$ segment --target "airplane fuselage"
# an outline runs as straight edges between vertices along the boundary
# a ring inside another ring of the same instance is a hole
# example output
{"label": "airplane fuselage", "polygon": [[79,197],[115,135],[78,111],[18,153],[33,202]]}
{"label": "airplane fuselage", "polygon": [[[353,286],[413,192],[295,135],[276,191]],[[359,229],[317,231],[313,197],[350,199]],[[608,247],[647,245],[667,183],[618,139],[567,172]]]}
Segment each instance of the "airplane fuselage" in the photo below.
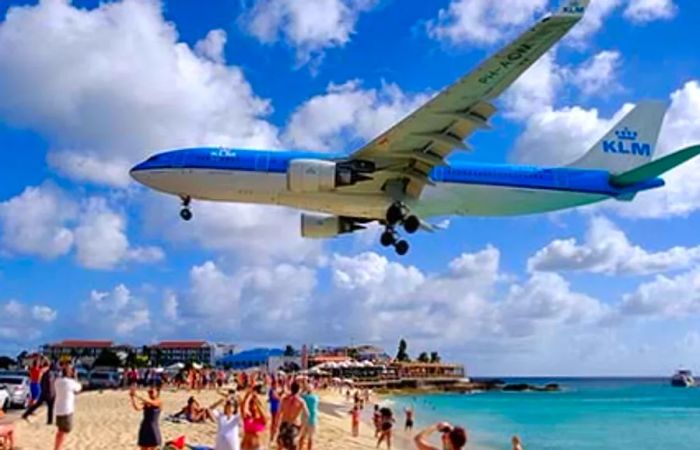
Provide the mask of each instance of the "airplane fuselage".
{"label": "airplane fuselage", "polygon": [[[136,180],[154,189],[185,198],[215,201],[279,205],[340,216],[380,220],[385,217],[387,207],[397,200],[385,192],[363,192],[360,183],[356,187],[322,192],[295,192],[289,188],[287,174],[292,160],[343,161],[344,155],[302,152],[246,150],[215,148],[195,148],[160,153],[133,168],[131,173]],[[531,214],[553,211],[589,204],[612,198],[627,199],[640,191],[663,186],[662,179],[653,179],[641,184],[622,188],[611,185],[608,171],[567,168],[547,168],[524,166],[465,163],[454,163],[434,168],[429,175],[430,184],[426,185],[419,198],[402,199],[414,214],[424,218],[453,215],[490,216],[505,216]]]}

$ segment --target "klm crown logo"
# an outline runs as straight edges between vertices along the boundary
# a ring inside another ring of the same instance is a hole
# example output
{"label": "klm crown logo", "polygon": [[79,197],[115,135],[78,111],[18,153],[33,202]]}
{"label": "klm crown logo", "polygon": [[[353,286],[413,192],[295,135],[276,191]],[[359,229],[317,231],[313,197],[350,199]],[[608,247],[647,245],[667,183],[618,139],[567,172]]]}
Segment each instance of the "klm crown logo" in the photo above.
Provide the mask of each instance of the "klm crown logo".
{"label": "klm crown logo", "polygon": [[615,133],[619,140],[623,140],[636,141],[638,136],[638,133],[634,131],[630,130],[626,127],[621,130],[617,130]]}
{"label": "klm crown logo", "polygon": [[615,131],[616,140],[603,140],[603,150],[605,153],[620,154],[624,154],[647,157],[651,157],[652,146],[650,144],[637,142],[639,135],[639,133],[628,128],[628,126]]}

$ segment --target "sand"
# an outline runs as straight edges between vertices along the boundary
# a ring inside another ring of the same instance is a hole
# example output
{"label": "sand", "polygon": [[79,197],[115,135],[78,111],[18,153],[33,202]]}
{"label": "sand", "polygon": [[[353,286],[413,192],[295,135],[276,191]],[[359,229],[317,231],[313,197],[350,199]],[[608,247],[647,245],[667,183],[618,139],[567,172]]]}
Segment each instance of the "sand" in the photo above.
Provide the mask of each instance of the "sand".
{"label": "sand", "polygon": [[[127,391],[84,392],[77,397],[74,429],[67,439],[64,450],[95,450],[136,449],[137,435],[141,414],[131,408]],[[341,396],[328,392],[321,392],[320,422],[314,448],[320,450],[348,450],[373,449],[376,445],[371,426],[365,423],[361,424],[359,437],[353,438],[350,433],[349,407]],[[34,416],[31,424],[20,420],[16,422],[16,448],[23,450],[52,450],[55,428],[46,425],[45,409],[41,408]],[[161,420],[161,431],[164,440],[169,440],[185,434],[188,443],[213,446],[216,432],[215,424],[178,424]],[[164,405],[162,418],[179,410],[184,404],[191,393],[184,391],[176,392],[164,390],[162,394]],[[209,405],[217,399],[216,394],[210,391],[202,391],[197,397],[203,405]],[[397,440],[391,448],[399,450],[408,450],[406,437],[402,437],[400,431]]]}

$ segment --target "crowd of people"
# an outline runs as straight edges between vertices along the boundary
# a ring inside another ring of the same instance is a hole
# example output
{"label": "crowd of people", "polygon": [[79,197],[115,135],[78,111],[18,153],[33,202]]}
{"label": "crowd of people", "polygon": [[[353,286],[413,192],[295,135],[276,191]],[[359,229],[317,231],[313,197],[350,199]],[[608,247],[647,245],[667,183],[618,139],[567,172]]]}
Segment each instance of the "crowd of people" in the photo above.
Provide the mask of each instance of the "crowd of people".
{"label": "crowd of people", "polygon": [[[234,373],[230,371],[191,368],[182,370],[173,377],[154,371],[127,370],[124,377],[130,405],[142,415],[137,434],[137,447],[142,450],[156,450],[162,448],[180,448],[176,442],[164,442],[160,430],[161,414],[164,408],[161,391],[165,387],[199,393],[205,389],[214,390],[220,398],[206,407],[192,394],[184,405],[165,419],[190,423],[212,423],[217,427],[213,450],[260,450],[267,447],[282,450],[313,450],[318,424],[319,397],[315,391],[328,388],[328,382],[283,374],[271,375],[262,372],[250,373]],[[47,406],[47,425],[56,424],[54,450],[62,450],[66,436],[73,430],[76,395],[82,388],[72,364],[63,364],[56,377],[47,358],[37,358],[29,369],[32,401],[22,416],[27,421],[41,405]],[[464,428],[444,422],[423,429],[412,439],[417,450],[439,450],[431,442],[433,435],[438,435],[442,450],[461,450],[466,448],[468,437]],[[392,449],[396,419],[391,407],[374,404],[371,418],[377,448]],[[370,390],[346,390],[346,399],[350,404],[351,436],[359,437],[363,410],[370,407],[372,398]],[[413,407],[404,408],[404,437],[413,431],[416,415]],[[513,436],[512,450],[523,450],[519,437]],[[265,431],[269,431],[269,442],[263,442]],[[143,394],[139,392],[139,387],[146,390]]]}

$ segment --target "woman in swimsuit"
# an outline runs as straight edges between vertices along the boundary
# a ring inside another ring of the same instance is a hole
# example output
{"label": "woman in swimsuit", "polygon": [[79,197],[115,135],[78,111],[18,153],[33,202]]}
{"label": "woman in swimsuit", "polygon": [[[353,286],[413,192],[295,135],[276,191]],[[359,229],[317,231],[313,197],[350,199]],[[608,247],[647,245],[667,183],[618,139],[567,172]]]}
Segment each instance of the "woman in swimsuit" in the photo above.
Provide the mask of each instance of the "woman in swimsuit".
{"label": "woman in swimsuit", "polygon": [[381,419],[381,429],[379,437],[377,444],[377,448],[379,448],[382,442],[386,442],[387,446],[387,449],[391,449],[392,429],[395,421],[393,417],[393,412],[388,408],[385,407],[380,409]]}
{"label": "woman in swimsuit", "polygon": [[159,418],[162,405],[158,390],[152,386],[148,388],[148,397],[143,397],[138,394],[134,385],[130,390],[130,397],[133,408],[138,411],[143,411],[143,418],[139,430],[138,445],[141,450],[156,450],[160,447],[162,440],[159,425]]}
{"label": "woman in swimsuit", "polygon": [[271,418],[270,443],[274,442],[279,425],[280,397],[278,390],[278,385],[276,379],[272,377],[271,386],[268,393],[269,406]]}
{"label": "woman in swimsuit", "polygon": [[262,447],[260,436],[265,430],[267,420],[264,414],[262,404],[258,395],[262,390],[262,386],[254,386],[247,393],[242,403],[243,431],[242,450],[260,450]]}

